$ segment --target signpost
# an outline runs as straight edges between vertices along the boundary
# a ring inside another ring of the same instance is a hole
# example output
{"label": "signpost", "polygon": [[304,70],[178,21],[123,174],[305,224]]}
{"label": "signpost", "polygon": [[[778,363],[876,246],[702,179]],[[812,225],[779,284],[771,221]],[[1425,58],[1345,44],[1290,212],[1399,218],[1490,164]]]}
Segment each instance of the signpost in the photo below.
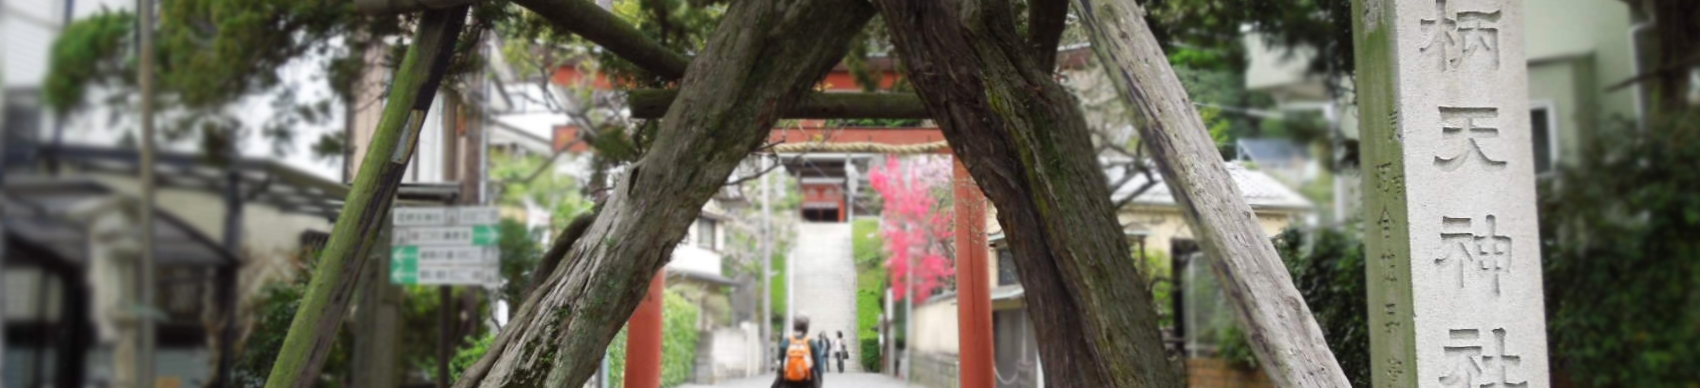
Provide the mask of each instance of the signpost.
{"label": "signpost", "polygon": [[1549,387],[1529,108],[1528,104],[1522,0],[1356,0],[1354,4],[1358,96],[1362,133],[1370,336],[1375,387]]}
{"label": "signpost", "polygon": [[397,208],[392,211],[393,222],[390,277],[392,283],[426,285],[487,285],[499,282],[499,234],[496,224],[499,220],[498,210],[493,207],[416,207],[412,208]]}

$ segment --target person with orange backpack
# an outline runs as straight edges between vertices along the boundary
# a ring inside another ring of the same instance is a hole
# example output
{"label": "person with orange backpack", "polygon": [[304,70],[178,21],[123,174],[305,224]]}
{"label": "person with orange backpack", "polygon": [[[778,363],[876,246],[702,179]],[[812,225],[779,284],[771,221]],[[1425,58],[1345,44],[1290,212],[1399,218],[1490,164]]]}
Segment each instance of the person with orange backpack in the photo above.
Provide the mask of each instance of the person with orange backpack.
{"label": "person with orange backpack", "polygon": [[809,319],[806,315],[798,314],[794,319],[793,325],[794,333],[780,341],[780,367],[772,388],[818,388],[822,386],[821,366],[818,361],[825,353],[807,336],[809,325]]}

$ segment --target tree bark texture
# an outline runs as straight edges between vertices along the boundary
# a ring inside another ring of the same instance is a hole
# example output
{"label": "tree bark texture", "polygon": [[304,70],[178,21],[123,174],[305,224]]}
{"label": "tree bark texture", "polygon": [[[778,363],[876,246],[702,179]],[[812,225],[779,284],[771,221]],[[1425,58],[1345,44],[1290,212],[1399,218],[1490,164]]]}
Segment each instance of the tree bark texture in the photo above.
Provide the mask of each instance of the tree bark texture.
{"label": "tree bark texture", "polygon": [[904,70],[953,148],[998,211],[998,220],[1006,233],[1027,298],[1045,367],[1047,387],[1180,387],[1184,382],[1161,343],[1156,311],[1113,210],[1105,176],[1094,156],[1089,133],[1075,98],[1052,79],[1051,72],[1034,56],[1031,41],[1017,34],[1012,10],[1006,0],[875,0],[905,63]]}
{"label": "tree bark texture", "polygon": [[361,269],[380,236],[403,174],[417,144],[418,132],[447,66],[469,7],[462,6],[453,9],[426,11],[419,23],[419,29],[394,78],[378,128],[346,200],[344,208],[322,253],[266,383],[266,388],[308,388],[315,383],[355,291]]}
{"label": "tree bark texture", "polygon": [[1345,387],[1349,386],[1323,335],[1256,217],[1231,179],[1203,123],[1148,26],[1141,10],[1132,0],[1072,0],[1091,36],[1094,50],[1122,97],[1128,101],[1138,116],[1140,136],[1182,208],[1195,237],[1199,241],[1244,327],[1263,370],[1280,387]]}
{"label": "tree bark texture", "polygon": [[[781,113],[781,118],[818,119],[926,119],[930,118],[919,98],[912,94],[904,93],[809,93],[791,108]],[[678,90],[641,89],[629,92],[627,101],[633,117],[645,119],[662,117],[677,97]]]}
{"label": "tree bark texture", "polygon": [[617,183],[598,215],[552,274],[527,298],[508,328],[504,329],[481,360],[464,373],[456,387],[579,387],[596,370],[605,348],[641,300],[655,274],[660,271],[704,203],[723,185],[732,172],[766,137],[778,118],[843,56],[853,35],[871,18],[873,10],[862,0],[748,0],[733,2],[721,23],[682,81],[679,95],[661,123],[663,134]]}

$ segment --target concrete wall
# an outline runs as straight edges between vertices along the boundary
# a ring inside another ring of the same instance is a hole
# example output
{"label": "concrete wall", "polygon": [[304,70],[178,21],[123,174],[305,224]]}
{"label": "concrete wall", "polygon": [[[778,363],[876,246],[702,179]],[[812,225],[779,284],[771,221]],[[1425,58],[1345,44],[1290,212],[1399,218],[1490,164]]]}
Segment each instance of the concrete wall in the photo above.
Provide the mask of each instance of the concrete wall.
{"label": "concrete wall", "polygon": [[705,334],[710,337],[711,350],[712,380],[716,382],[762,374],[761,357],[763,342],[759,337],[758,330],[754,323],[746,322],[736,327],[725,327],[717,328]]}
{"label": "concrete wall", "polygon": [[959,333],[957,303],[953,295],[949,297],[936,297],[931,301],[915,306],[914,311],[915,315],[914,320],[915,329],[914,334],[908,337],[912,345],[913,350],[921,354],[942,354],[955,355],[959,354],[958,331]]}
{"label": "concrete wall", "polygon": [[1526,7],[1526,51],[1529,61],[1529,96],[1532,107],[1546,106],[1553,110],[1557,130],[1559,149],[1555,157],[1559,164],[1567,163],[1582,151],[1591,135],[1623,129],[1610,122],[1617,119],[1639,118],[1638,88],[1625,88],[1608,92],[1606,88],[1636,75],[1634,43],[1631,37],[1632,15],[1624,2],[1577,0],[1548,0],[1535,7]]}

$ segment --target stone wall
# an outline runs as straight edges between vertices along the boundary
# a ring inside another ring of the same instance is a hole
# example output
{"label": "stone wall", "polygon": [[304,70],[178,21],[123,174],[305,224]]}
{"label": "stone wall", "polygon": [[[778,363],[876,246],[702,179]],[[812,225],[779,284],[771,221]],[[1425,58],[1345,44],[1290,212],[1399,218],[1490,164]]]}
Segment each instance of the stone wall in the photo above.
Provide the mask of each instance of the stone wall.
{"label": "stone wall", "polygon": [[922,387],[931,388],[959,388],[959,357],[955,354],[919,352],[913,356],[913,366],[910,370],[915,384]]}

